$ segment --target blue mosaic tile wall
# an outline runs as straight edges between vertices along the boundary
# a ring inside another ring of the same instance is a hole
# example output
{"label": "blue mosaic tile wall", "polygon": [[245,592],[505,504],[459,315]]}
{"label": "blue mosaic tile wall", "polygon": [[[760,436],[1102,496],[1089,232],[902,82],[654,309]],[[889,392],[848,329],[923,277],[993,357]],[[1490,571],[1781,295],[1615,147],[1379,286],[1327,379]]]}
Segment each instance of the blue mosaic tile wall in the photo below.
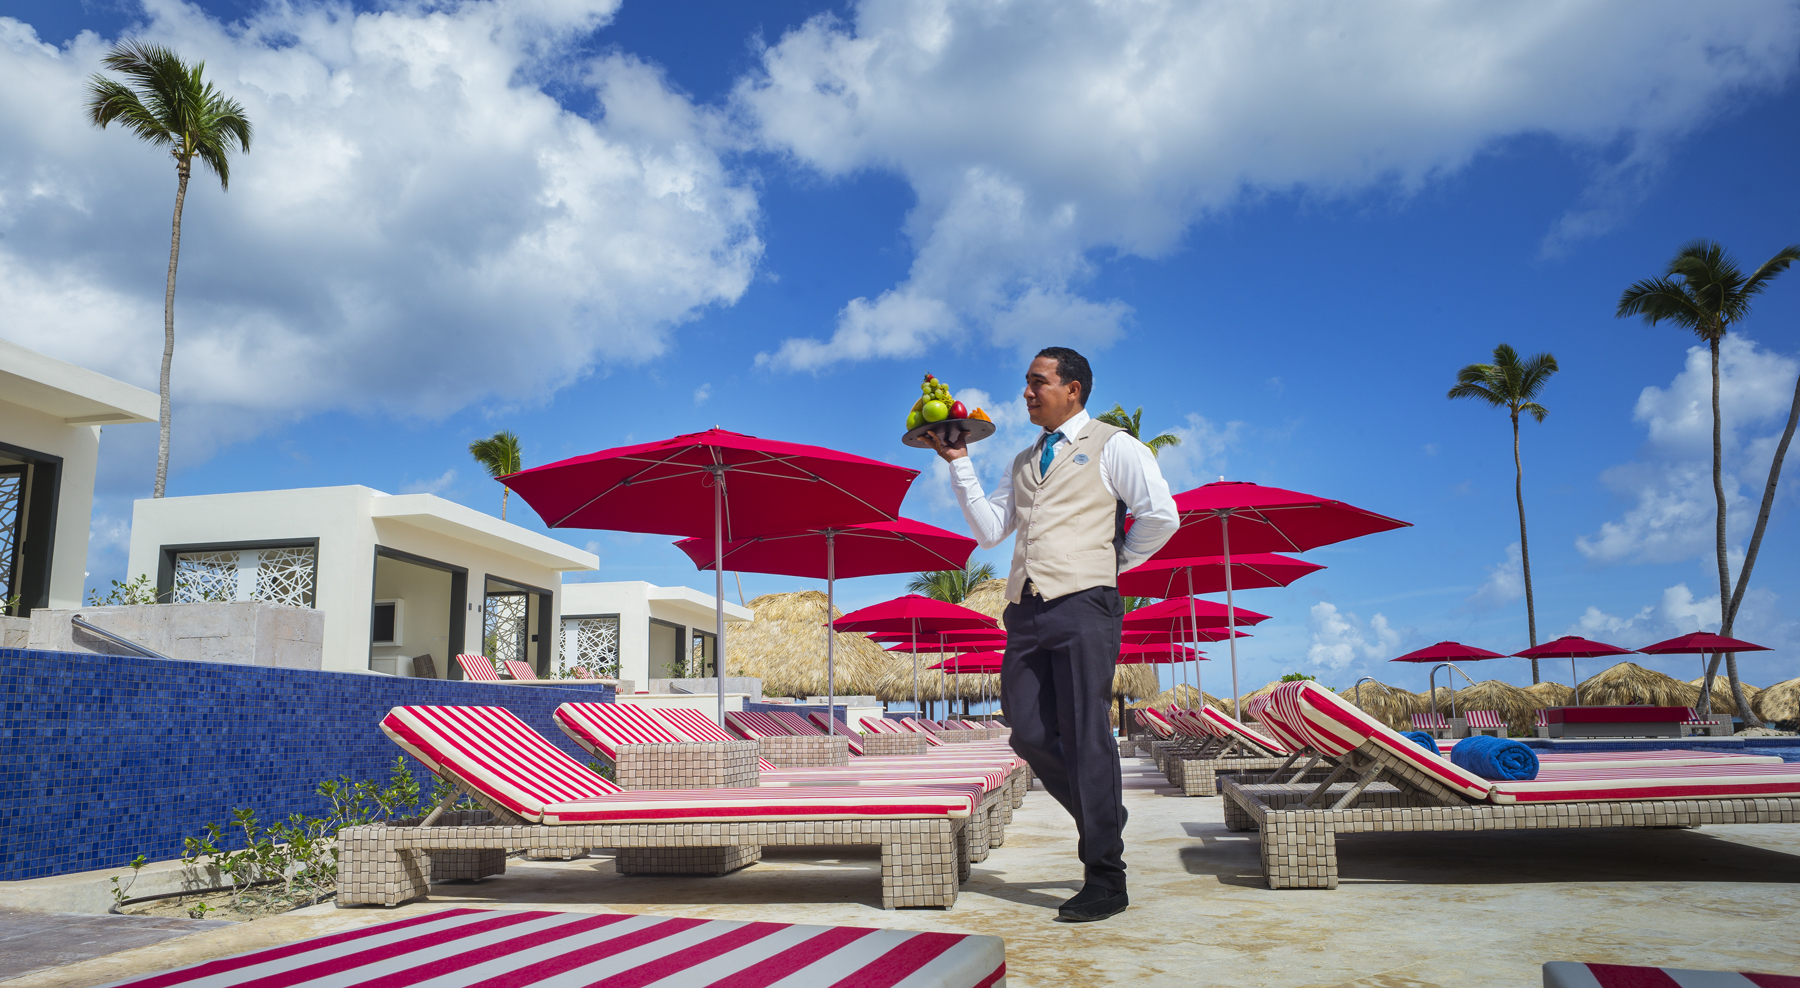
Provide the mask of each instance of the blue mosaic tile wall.
{"label": "blue mosaic tile wall", "polygon": [[[16,880],[124,865],[140,852],[157,861],[179,857],[184,836],[197,836],[204,821],[227,822],[232,808],[251,807],[265,823],[297,812],[320,815],[326,807],[314,788],[327,777],[385,780],[399,750],[378,728],[378,721],[392,706],[410,704],[500,705],[508,708],[579,761],[590,759],[555,727],[550,712],[569,700],[613,700],[612,690],[595,684],[534,686],[417,679],[18,649],[0,649],[0,880]],[[430,774],[408,758],[414,775],[429,792]]]}

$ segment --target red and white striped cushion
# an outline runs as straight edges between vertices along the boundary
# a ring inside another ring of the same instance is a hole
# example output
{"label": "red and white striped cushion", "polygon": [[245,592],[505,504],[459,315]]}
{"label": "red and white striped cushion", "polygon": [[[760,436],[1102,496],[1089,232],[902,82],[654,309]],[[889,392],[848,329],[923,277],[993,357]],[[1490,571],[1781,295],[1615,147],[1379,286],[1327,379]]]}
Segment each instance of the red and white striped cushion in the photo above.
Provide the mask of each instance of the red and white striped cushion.
{"label": "red and white striped cushion", "polygon": [[529,665],[521,661],[508,659],[503,661],[504,666],[511,677],[516,681],[534,680],[538,678],[535,673]]}
{"label": "red and white striped cushion", "polygon": [[1548,727],[1548,717],[1547,710],[1543,709],[1538,709],[1535,713],[1534,726],[1539,727]]}
{"label": "red and white striped cushion", "polygon": [[1425,712],[1410,715],[1410,721],[1413,731],[1447,730],[1449,725],[1441,713]]}
{"label": "red and white striped cushion", "polygon": [[905,730],[922,735],[926,738],[928,747],[945,744],[940,739],[936,738],[934,731],[925,725],[932,722],[911,718],[902,718],[899,723]]}
{"label": "red and white striped cushion", "polygon": [[1577,962],[1548,962],[1543,965],[1543,988],[1800,988],[1800,977],[1789,975],[1647,967]]}
{"label": "red and white striped cushion", "polygon": [[[688,741],[717,743],[722,742],[741,743],[744,739],[728,733],[708,716],[700,711],[687,708],[672,707],[668,708],[651,708],[653,714],[668,727]],[[774,764],[759,757],[759,770],[775,770]]]}
{"label": "red and white striped cushion", "polygon": [[648,711],[628,704],[612,703],[571,702],[560,705],[553,713],[553,718],[564,733],[583,747],[609,760],[616,760],[618,746],[632,744],[683,743],[683,739],[654,718]]}
{"label": "red and white striped cushion", "polygon": [[1216,735],[1223,737],[1238,737],[1266,750],[1280,754],[1286,754],[1291,750],[1287,744],[1253,729],[1234,718],[1210,707],[1202,707],[1197,712],[1199,717],[1210,725]]}
{"label": "red and white striped cushion", "polygon": [[1783,759],[1776,756],[1738,754],[1676,750],[1655,750],[1630,752],[1537,752],[1541,768],[1599,768],[1632,767],[1647,764],[1666,766],[1750,764],[1781,764]]}
{"label": "red and white striped cushion", "polygon": [[639,790],[603,797],[548,804],[542,810],[542,822],[548,825],[567,825],[636,822],[688,823],[723,822],[868,820],[875,819],[966,818],[980,801],[981,786],[923,785],[882,787],[822,786],[817,787],[659,790]]}
{"label": "red and white striped cushion", "polygon": [[1218,737],[1208,724],[1200,718],[1194,710],[1178,709],[1170,712],[1170,720],[1177,733],[1193,738],[1210,739]]}
{"label": "red and white striped cushion", "polygon": [[865,732],[875,734],[887,734],[902,733],[904,729],[900,727],[893,721],[885,717],[867,717],[860,720]]}
{"label": "red and white striped cushion", "polygon": [[1165,739],[1172,738],[1176,733],[1173,725],[1166,714],[1152,708],[1144,708],[1147,727],[1160,738]]}
{"label": "red and white striped cushion", "polygon": [[1506,729],[1507,723],[1497,711],[1477,710],[1464,711],[1467,726],[1474,729]]}
{"label": "red and white striped cushion", "polygon": [[1684,726],[1717,726],[1723,722],[1718,719],[1703,719],[1694,707],[1687,708],[1688,718],[1683,722]]}
{"label": "red and white striped cushion", "polygon": [[1403,760],[1446,787],[1475,799],[1486,799],[1494,784],[1421,747],[1327,690],[1309,681],[1297,681],[1284,684],[1272,692],[1272,708],[1282,722],[1303,732],[1315,750],[1332,757],[1340,757],[1371,741],[1392,756]]}
{"label": "red and white striped cushion", "polygon": [[500,680],[492,661],[487,656],[466,654],[458,654],[456,658],[464,673],[465,679],[473,681],[496,682]]}
{"label": "red and white striped cushion", "polygon": [[376,924],[113,983],[114,988],[243,988],[275,984],[290,988],[429,984],[435,988],[573,985],[655,988],[702,985],[714,988],[794,988],[818,985],[903,985],[907,988],[993,988],[1005,982],[1004,941],[992,936],[617,914],[497,911],[457,908]]}
{"label": "red and white striped cushion", "polygon": [[1616,768],[1573,767],[1541,769],[1537,778],[1529,781],[1502,781],[1493,783],[1492,800],[1495,804],[1643,800],[1716,799],[1800,796],[1800,766],[1783,764],[1771,765],[1688,766],[1646,765]]}
{"label": "red and white striped cushion", "polygon": [[504,707],[401,706],[391,709],[380,724],[388,736],[437,774],[450,773],[502,806],[528,820],[537,820],[549,804],[619,793],[620,789],[555,747]]}
{"label": "red and white striped cushion", "polygon": [[[860,734],[850,729],[843,718],[836,718],[833,732],[846,738],[849,754],[853,756],[859,756],[864,754]],[[808,718],[814,725],[823,730],[829,722],[824,712],[820,711],[813,711],[808,714]]]}
{"label": "red and white striped cushion", "polygon": [[808,719],[793,711],[771,711],[769,716],[788,728],[789,733],[796,736],[819,736],[825,733],[822,729],[813,725]]}
{"label": "red and white striped cushion", "polygon": [[792,736],[792,731],[765,713],[728,711],[724,714],[726,725],[746,739],[759,740],[765,737],[781,737]]}
{"label": "red and white striped cushion", "polygon": [[810,786],[843,785],[882,786],[943,784],[950,785],[972,785],[984,792],[1003,786],[1009,773],[1003,768],[992,764],[901,766],[886,764],[890,759],[875,759],[844,767],[832,766],[777,769],[759,773],[759,786]]}

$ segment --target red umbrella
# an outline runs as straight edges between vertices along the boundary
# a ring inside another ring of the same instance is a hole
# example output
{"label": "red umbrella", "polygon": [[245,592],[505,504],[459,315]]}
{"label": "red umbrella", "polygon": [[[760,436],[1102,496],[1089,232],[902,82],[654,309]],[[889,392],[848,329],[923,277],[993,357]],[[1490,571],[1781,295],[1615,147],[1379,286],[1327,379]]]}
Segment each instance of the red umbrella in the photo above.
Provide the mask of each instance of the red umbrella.
{"label": "red umbrella", "polygon": [[1158,644],[1136,644],[1128,643],[1121,645],[1119,663],[1126,664],[1167,663],[1201,660],[1206,653],[1183,645],[1166,643]]}
{"label": "red umbrella", "polygon": [[[923,632],[947,632],[956,630],[985,629],[993,630],[999,628],[996,620],[972,609],[920,595],[912,594],[859,609],[842,616],[831,624],[838,631],[887,632],[911,632],[915,640]],[[919,667],[915,652],[915,710],[920,708],[918,673]]]}
{"label": "red umbrella", "polygon": [[[1767,647],[1710,633],[1698,631],[1640,648],[1638,652],[1646,654],[1714,654],[1732,652],[1771,650]],[[1702,660],[1702,689],[1707,692],[1702,697],[1703,704],[1710,710],[1710,683],[1704,682],[1707,678],[1707,664]]]}
{"label": "red umbrella", "polygon": [[1514,657],[1522,657],[1530,659],[1565,658],[1570,659],[1575,703],[1580,706],[1579,683],[1574,660],[1578,658],[1631,654],[1633,650],[1585,639],[1578,636],[1564,636],[1514,654]]}
{"label": "red umbrella", "polygon": [[[733,570],[825,579],[828,587],[827,616],[834,610],[835,579],[921,570],[962,569],[977,544],[973,539],[905,518],[886,522],[813,528],[741,539],[726,543],[722,550],[711,538],[689,538],[675,543],[702,570],[728,564]],[[834,660],[835,635],[827,629],[827,706],[835,706]],[[829,734],[835,728],[835,716],[827,726]]]}
{"label": "red umbrella", "polygon": [[[609,449],[526,470],[499,479],[531,505],[550,528],[579,527],[681,536],[710,536],[721,552],[728,540],[804,527],[893,521],[917,471],[821,447],[761,439],[715,428],[658,442]],[[725,658],[723,565],[715,555],[718,712],[723,722]]]}
{"label": "red umbrella", "polygon": [[[1226,626],[1227,609],[1224,604],[1206,599],[1184,596],[1165,599],[1133,610],[1125,615],[1124,623],[1127,628],[1140,624],[1154,624],[1160,628],[1165,622],[1178,621],[1180,626],[1190,626],[1190,621],[1203,628],[1217,628]],[[1233,626],[1252,626],[1268,620],[1270,616],[1242,608],[1236,608]]]}
{"label": "red umbrella", "polygon": [[[1229,562],[1235,552],[1301,551],[1365,535],[1411,525],[1338,501],[1261,485],[1221,480],[1174,496],[1182,526],[1156,555],[1163,558],[1221,555]],[[1236,574],[1229,566],[1224,572],[1228,617],[1235,609],[1233,594]],[[1235,641],[1232,646],[1233,713],[1240,716]],[[1235,620],[1227,620],[1227,626],[1235,626]]]}
{"label": "red umbrella", "polygon": [[989,640],[996,637],[1004,638],[1004,634],[996,628],[977,628],[966,630],[955,630],[933,633],[925,632],[915,635],[909,632],[875,632],[867,634],[871,640],[884,643],[903,643],[926,644],[945,642],[960,642]]}
{"label": "red umbrella", "polygon": [[[1200,629],[1196,631],[1157,631],[1135,630],[1127,628],[1122,634],[1121,642],[1133,644],[1172,644],[1196,641],[1213,642],[1225,640],[1228,632],[1222,628]],[[1240,631],[1231,633],[1231,637],[1252,637],[1248,633]]]}
{"label": "red umbrella", "polygon": [[888,646],[884,650],[890,652],[927,653],[971,653],[1004,648],[1006,644],[1005,637],[993,638],[956,642],[934,642],[924,638],[918,641],[904,642]]}
{"label": "red umbrella", "polygon": [[927,667],[948,674],[995,674],[1000,671],[1003,655],[1001,651],[985,650],[951,657]]}
{"label": "red umbrella", "polygon": [[1466,661],[1476,661],[1494,658],[1507,657],[1501,654],[1451,641],[1444,641],[1395,658],[1389,661],[1402,662],[1435,662],[1461,660]]}

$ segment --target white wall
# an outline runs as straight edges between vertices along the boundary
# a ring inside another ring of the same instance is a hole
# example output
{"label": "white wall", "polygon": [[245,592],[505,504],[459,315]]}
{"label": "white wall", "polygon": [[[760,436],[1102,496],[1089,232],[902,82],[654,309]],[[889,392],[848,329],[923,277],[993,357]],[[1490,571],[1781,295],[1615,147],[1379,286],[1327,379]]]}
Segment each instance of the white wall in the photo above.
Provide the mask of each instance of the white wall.
{"label": "white wall", "polygon": [[[693,630],[713,633],[717,622],[713,594],[685,587],[661,587],[642,581],[568,583],[562,586],[562,613],[570,616],[617,614],[620,619],[620,679],[631,680],[641,688],[652,678],[680,678],[685,671],[680,668],[665,673],[664,653],[657,653],[658,662],[652,664],[651,617],[680,626],[681,651],[685,657]],[[725,602],[727,624],[748,622],[754,614],[734,601]]]}
{"label": "white wall", "polygon": [[[60,609],[81,607],[98,451],[101,426],[67,425],[61,418],[0,399],[0,442],[63,458],[51,562],[49,607]],[[47,506],[33,505],[31,510],[40,510]]]}

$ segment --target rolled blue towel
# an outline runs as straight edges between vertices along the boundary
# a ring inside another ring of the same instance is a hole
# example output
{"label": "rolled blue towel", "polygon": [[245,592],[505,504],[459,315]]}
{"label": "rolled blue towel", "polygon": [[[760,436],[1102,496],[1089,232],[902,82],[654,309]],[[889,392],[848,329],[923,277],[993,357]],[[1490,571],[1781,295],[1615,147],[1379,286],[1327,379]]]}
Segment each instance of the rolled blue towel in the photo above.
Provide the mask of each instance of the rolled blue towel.
{"label": "rolled blue towel", "polygon": [[1419,731],[1403,732],[1403,736],[1424,748],[1433,755],[1439,755],[1440,752],[1435,738],[1427,732]]}
{"label": "rolled blue towel", "polygon": [[1533,749],[1517,741],[1485,735],[1477,735],[1460,740],[1451,751],[1450,759],[1454,764],[1486,779],[1500,781],[1523,781],[1536,779],[1541,764]]}

